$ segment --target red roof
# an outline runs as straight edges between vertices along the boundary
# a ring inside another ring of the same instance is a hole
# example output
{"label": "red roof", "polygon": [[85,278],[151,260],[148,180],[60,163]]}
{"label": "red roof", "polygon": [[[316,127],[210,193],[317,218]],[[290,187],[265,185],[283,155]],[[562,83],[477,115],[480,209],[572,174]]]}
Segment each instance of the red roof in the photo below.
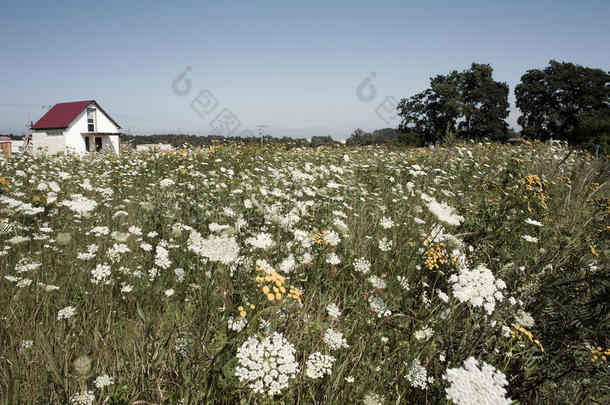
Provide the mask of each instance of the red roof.
{"label": "red roof", "polygon": [[30,128],[34,129],[67,128],[74,119],[95,100],[87,100],[85,101],[70,102],[64,103],[59,103],[55,105],[39,120]]}
{"label": "red roof", "polygon": [[35,129],[54,129],[67,128],[81,112],[91,104],[93,103],[100,110],[119,128],[121,127],[111,118],[105,112],[94,100],[86,100],[84,101],[71,102],[63,103],[59,103],[55,105],[39,120],[30,128]]}
{"label": "red roof", "polygon": [[0,136],[0,142],[4,143],[5,142],[10,142],[13,140],[9,137],[5,136]]}

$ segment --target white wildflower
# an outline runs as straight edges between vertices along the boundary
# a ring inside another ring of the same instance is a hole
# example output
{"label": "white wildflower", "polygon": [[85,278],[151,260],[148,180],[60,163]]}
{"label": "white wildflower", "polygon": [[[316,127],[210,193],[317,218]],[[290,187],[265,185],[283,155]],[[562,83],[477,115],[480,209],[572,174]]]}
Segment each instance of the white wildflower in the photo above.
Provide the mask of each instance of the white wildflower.
{"label": "white wildflower", "polygon": [[217,261],[226,264],[230,264],[235,261],[236,261],[239,255],[239,246],[234,237],[210,235],[207,239],[203,239],[199,233],[192,230],[189,239],[188,248],[199,255],[207,258],[212,261]]}
{"label": "white wildflower", "polygon": [[159,245],[157,245],[155,252],[155,265],[163,269],[167,269],[171,266],[171,262],[169,258],[169,252],[163,246]]}
{"label": "white wildflower", "polygon": [[341,332],[336,331],[331,328],[328,328],[325,333],[323,338],[324,342],[329,346],[330,350],[336,350],[349,347],[346,340],[343,336]]}
{"label": "white wildflower", "polygon": [[445,203],[444,202],[440,203],[433,198],[427,204],[428,208],[440,221],[453,226],[458,226],[464,221],[464,217],[456,214],[454,209]]}
{"label": "white wildflower", "polygon": [[490,316],[493,312],[495,307],[496,301],[501,301],[503,297],[500,291],[507,286],[502,279],[495,279],[491,271],[481,264],[471,270],[464,268],[456,275],[452,275],[449,280],[452,284],[453,295],[462,303],[466,302],[475,307],[483,306]]}
{"label": "white wildflower", "polygon": [[95,400],[95,396],[92,391],[85,391],[85,392],[74,394],[70,397],[70,404],[75,405],[91,405],[93,404]]}
{"label": "white wildflower", "polygon": [[331,246],[337,246],[340,242],[341,241],[340,237],[334,230],[330,230],[324,234],[323,239],[326,242]]}
{"label": "white wildflower", "polygon": [[68,319],[75,315],[76,311],[75,307],[69,306],[58,311],[57,318],[57,320]]}
{"label": "white wildflower", "polygon": [[295,355],[296,350],[292,344],[284,338],[282,334],[274,332],[271,336],[267,336],[261,340],[257,337],[249,337],[237,350],[237,356],[238,363],[235,374],[241,382],[247,382],[252,390],[257,393],[272,395],[278,394],[287,387],[290,379],[294,378],[299,370]]}
{"label": "white wildflower", "polygon": [[111,276],[111,266],[103,264],[98,264],[95,269],[91,270],[91,276],[92,274],[91,282],[95,284],[99,284],[100,282],[105,281],[107,277]]}
{"label": "white wildflower", "polygon": [[266,249],[271,247],[275,245],[272,236],[268,233],[261,232],[255,237],[251,237],[246,239],[246,243],[256,248],[262,249]]}
{"label": "white wildflower", "polygon": [[472,404],[489,405],[508,405],[513,401],[506,397],[507,392],[505,388],[508,384],[506,377],[503,373],[497,370],[492,366],[483,361],[480,367],[479,362],[473,357],[468,357],[461,368],[455,368],[447,369],[443,378],[449,382],[449,386],[445,388],[446,394],[446,398],[458,405],[468,405]]}
{"label": "white wildflower", "polygon": [[418,340],[430,339],[433,335],[434,334],[434,330],[426,325],[422,328],[416,331],[414,335],[414,337]]}
{"label": "white wildflower", "polygon": [[94,380],[94,385],[98,388],[100,389],[114,384],[114,378],[109,376],[106,374],[99,376]]}
{"label": "white wildflower", "polygon": [[368,300],[369,300],[369,304],[372,311],[376,313],[378,318],[390,316],[391,315],[391,311],[387,309],[387,307],[385,303],[382,298],[373,296],[370,296]]}
{"label": "white wildflower", "polygon": [[520,309],[515,316],[515,323],[525,328],[530,328],[534,326],[535,322],[532,316],[527,312],[521,309]]}
{"label": "white wildflower", "polygon": [[341,315],[341,313],[339,308],[333,301],[326,306],[326,310],[327,312],[330,317],[336,319],[340,317]]}
{"label": "white wildflower", "polygon": [[364,274],[366,274],[370,271],[371,263],[363,257],[362,257],[358,259],[355,259],[353,265],[355,270]]}
{"label": "white wildflower", "polygon": [[393,245],[393,241],[391,240],[389,240],[385,237],[383,237],[380,241],[379,239],[378,245],[379,249],[384,252],[387,252],[391,250]]}
{"label": "white wildflower", "polygon": [[420,360],[416,357],[412,362],[407,373],[406,378],[410,382],[412,387],[426,389],[430,381],[427,375],[427,371],[421,364]]}
{"label": "white wildflower", "polygon": [[324,355],[319,352],[315,352],[310,355],[306,363],[306,369],[305,373],[307,377],[315,379],[321,378],[332,373],[332,367],[336,359],[330,355]]}
{"label": "white wildflower", "polygon": [[363,399],[363,404],[366,405],[383,405],[385,401],[384,397],[382,395],[375,393],[371,391],[366,394]]}
{"label": "white wildflower", "polygon": [[229,317],[227,323],[228,328],[233,331],[240,332],[246,327],[248,323],[246,318],[242,317],[240,317],[236,319],[232,317]]}
{"label": "white wildflower", "polygon": [[385,229],[387,229],[392,228],[395,224],[392,219],[384,216],[381,220],[380,223],[381,227]]}
{"label": "white wildflower", "polygon": [[326,262],[332,265],[337,265],[341,263],[340,259],[336,253],[332,252],[326,255]]}
{"label": "white wildflower", "polygon": [[69,200],[65,200],[59,203],[60,206],[65,206],[77,214],[82,216],[87,214],[95,209],[98,205],[96,201],[87,198],[80,194],[72,194]]}
{"label": "white wildflower", "polygon": [[386,282],[381,278],[374,275],[370,275],[372,276],[369,276],[368,280],[374,288],[378,289],[382,289],[386,288]]}

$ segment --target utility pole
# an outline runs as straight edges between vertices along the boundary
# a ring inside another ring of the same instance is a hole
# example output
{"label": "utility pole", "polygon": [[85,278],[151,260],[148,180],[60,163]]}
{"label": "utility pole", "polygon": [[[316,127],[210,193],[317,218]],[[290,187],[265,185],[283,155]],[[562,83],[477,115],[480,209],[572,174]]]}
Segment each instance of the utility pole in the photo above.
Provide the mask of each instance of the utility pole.
{"label": "utility pole", "polygon": [[26,133],[23,142],[23,152],[25,153],[28,149],[31,143],[32,138],[31,134],[31,130],[32,122],[30,119],[30,113],[28,112],[27,122],[25,126],[26,128]]}
{"label": "utility pole", "polygon": [[259,129],[259,134],[261,138],[261,146],[263,146],[264,133],[263,132],[264,128],[269,127],[266,125],[257,125],[258,131]]}

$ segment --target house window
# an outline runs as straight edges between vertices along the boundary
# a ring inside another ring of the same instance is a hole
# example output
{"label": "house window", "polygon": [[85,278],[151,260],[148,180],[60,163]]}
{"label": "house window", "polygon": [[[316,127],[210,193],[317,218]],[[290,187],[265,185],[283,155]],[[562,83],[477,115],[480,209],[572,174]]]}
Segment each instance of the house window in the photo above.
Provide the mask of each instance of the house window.
{"label": "house window", "polygon": [[94,118],[95,110],[91,108],[88,108],[87,111],[87,118],[88,128],[88,132],[93,132],[95,131],[95,127]]}
{"label": "house window", "polygon": [[85,138],[84,136],[86,151],[90,151],[90,140],[88,136],[86,136]]}

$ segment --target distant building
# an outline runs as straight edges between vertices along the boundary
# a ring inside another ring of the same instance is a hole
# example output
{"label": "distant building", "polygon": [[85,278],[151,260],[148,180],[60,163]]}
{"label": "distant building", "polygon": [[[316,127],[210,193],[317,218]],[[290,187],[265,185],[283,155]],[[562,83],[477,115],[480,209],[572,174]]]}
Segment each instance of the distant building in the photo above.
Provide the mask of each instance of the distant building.
{"label": "distant building", "polygon": [[21,154],[24,152],[24,142],[21,138],[21,140],[13,140],[15,139],[11,140],[12,146],[12,155]]}
{"label": "distant building", "polygon": [[157,149],[162,151],[171,150],[172,146],[169,144],[157,143],[159,144],[140,144],[136,145],[136,150],[139,151],[144,151],[153,149]]}
{"label": "distant building", "polygon": [[41,149],[45,150],[49,153],[53,153],[65,151],[70,151],[79,153],[108,151],[119,154],[120,148],[119,132],[120,126],[93,100],[73,102],[59,103],[55,105],[39,120],[32,127],[32,146],[35,151]]}
{"label": "distant building", "polygon": [[5,157],[6,158],[10,157],[12,153],[12,142],[11,138],[4,136],[0,136],[0,155]]}

